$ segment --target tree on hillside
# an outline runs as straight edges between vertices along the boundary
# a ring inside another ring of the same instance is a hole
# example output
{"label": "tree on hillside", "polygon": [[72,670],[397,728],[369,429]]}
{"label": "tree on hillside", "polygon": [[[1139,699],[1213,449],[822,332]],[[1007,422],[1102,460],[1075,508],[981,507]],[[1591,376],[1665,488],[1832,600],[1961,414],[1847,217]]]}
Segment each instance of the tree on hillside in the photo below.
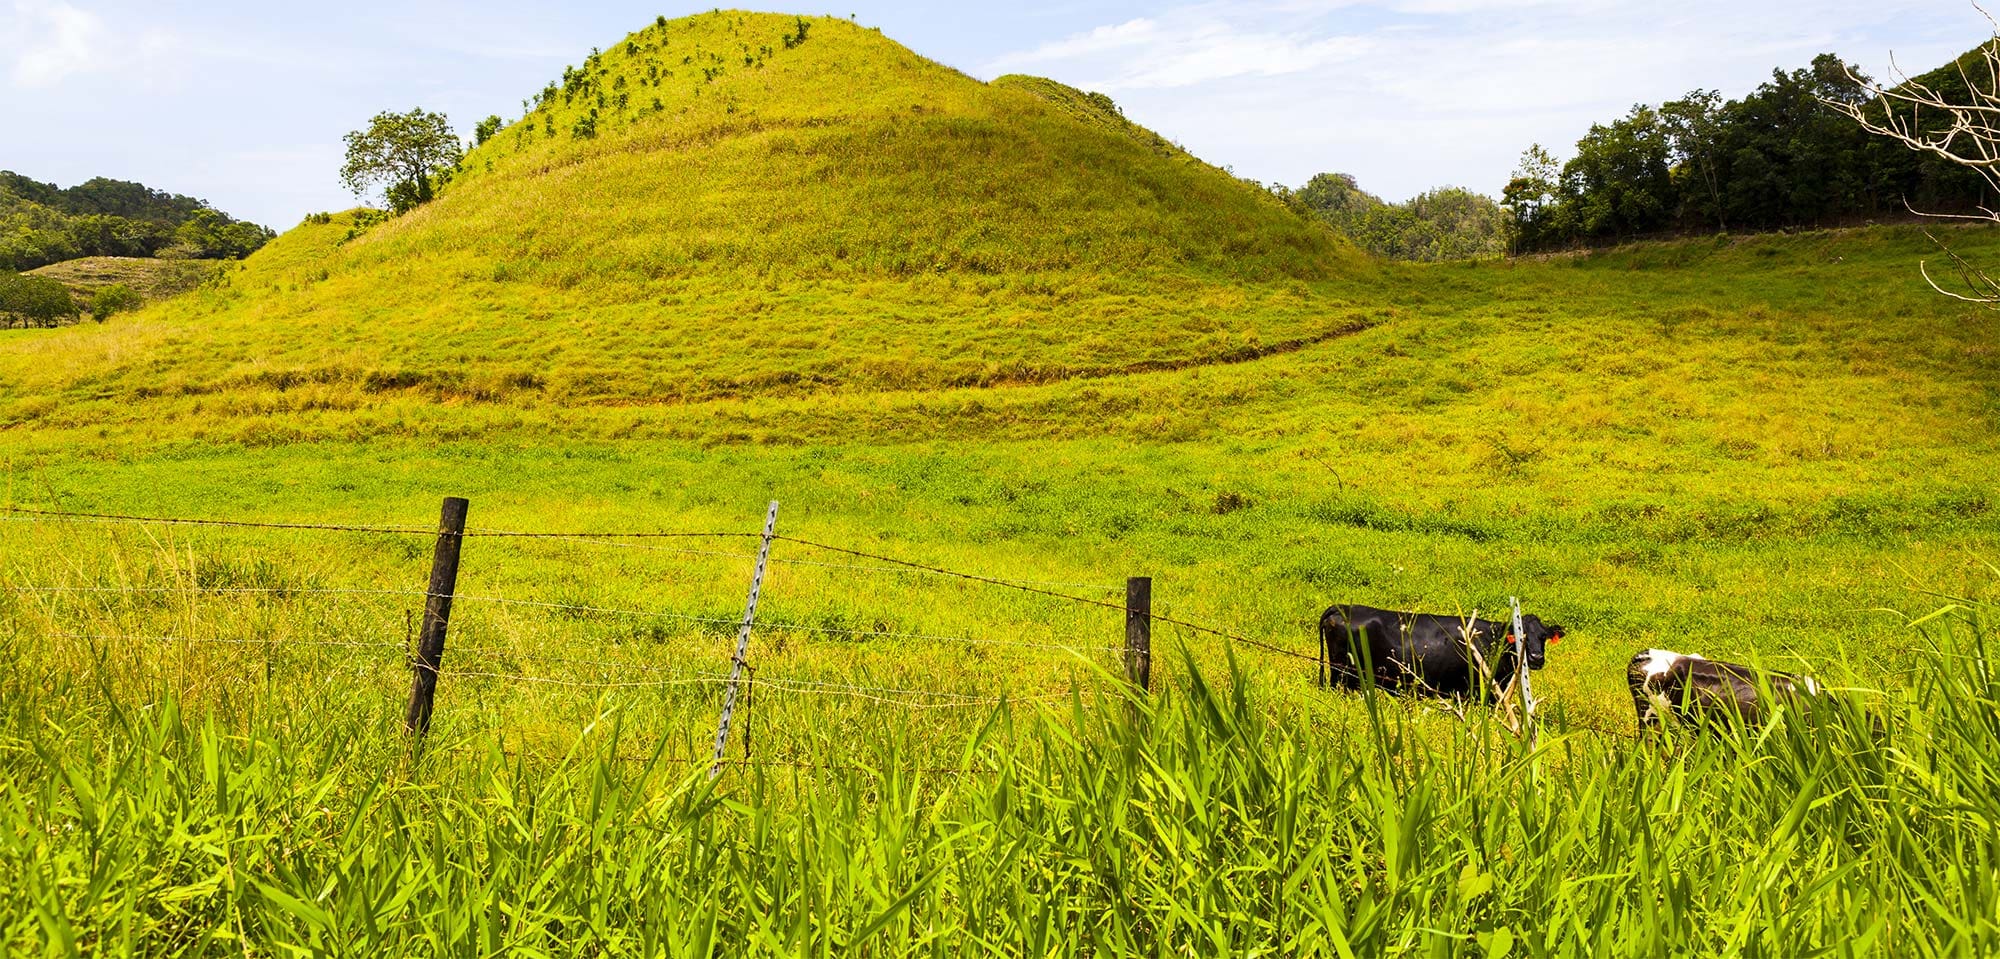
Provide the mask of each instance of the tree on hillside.
{"label": "tree on hillside", "polygon": [[379,188],[392,209],[399,214],[431,201],[461,160],[461,145],[444,115],[417,108],[403,114],[384,112],[375,116],[367,129],[346,134],[346,159],[341,171],[342,182],[359,197],[366,197]]}
{"label": "tree on hillside", "polygon": [[133,287],[125,283],[112,283],[96,290],[91,296],[89,310],[95,320],[101,323],[118,313],[135,310],[143,306],[143,300]]}
{"label": "tree on hillside", "polygon": [[504,128],[505,122],[499,115],[490,115],[475,126],[474,139],[474,146],[481,146]]}
{"label": "tree on hillside", "polygon": [[1357,224],[1370,212],[1386,205],[1383,200],[1361,189],[1352,174],[1324,173],[1315,176],[1296,192],[1295,197],[1328,222],[1344,232],[1352,225]]}
{"label": "tree on hillside", "polygon": [[0,272],[0,321],[7,325],[55,327],[63,320],[77,318],[80,310],[65,286],[58,281],[44,277]]}
{"label": "tree on hillside", "polygon": [[1423,193],[1406,203],[1391,204],[1361,189],[1353,175],[1331,173],[1316,175],[1302,188],[1281,194],[1373,254],[1394,259],[1420,261],[1459,260],[1505,253],[1506,217],[1499,205],[1490,198],[1459,188],[1444,188]]}
{"label": "tree on hillside", "polygon": [[259,225],[233,220],[215,211],[204,209],[177,228],[174,234],[176,249],[161,254],[177,253],[184,258],[220,259],[240,259],[247,256],[275,236],[273,232]]}
{"label": "tree on hillside", "polygon": [[[1907,77],[1890,87],[1853,71],[1846,72],[1855,93],[1844,98],[1823,98],[1823,102],[1859,125],[1860,129],[1977,176],[1988,194],[2000,194],[2000,22],[1994,22],[1994,37],[1944,69],[1922,77]],[[1920,262],[1920,271],[1934,290],[1948,297],[2000,309],[2000,279],[1959,257],[1935,234],[1929,236],[1941,249],[1957,279],[1940,282],[1927,261]],[[2000,210],[1983,201],[1974,213],[1956,214],[1922,210],[1906,197],[1905,202],[1914,213],[1942,219],[2000,222]]]}

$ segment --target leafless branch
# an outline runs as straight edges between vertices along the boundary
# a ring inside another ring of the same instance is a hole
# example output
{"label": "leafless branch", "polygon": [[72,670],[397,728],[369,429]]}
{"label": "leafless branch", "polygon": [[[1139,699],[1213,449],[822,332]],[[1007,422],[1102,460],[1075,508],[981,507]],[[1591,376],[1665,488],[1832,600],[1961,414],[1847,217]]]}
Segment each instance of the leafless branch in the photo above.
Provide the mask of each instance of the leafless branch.
{"label": "leafless branch", "polygon": [[[1891,57],[1891,79],[1877,82],[1846,68],[1847,77],[1862,94],[1851,99],[1830,99],[1822,102],[1856,122],[1864,131],[1900,142],[1912,150],[1944,160],[1978,174],[1992,192],[2000,193],[2000,21],[1975,0],[1971,4],[1992,28],[1993,38],[1978,51],[1984,70],[1962,58],[1954,65],[1966,91],[1951,98],[1902,70]],[[1926,263],[1919,263],[1924,280],[1937,292],[1952,299],[2000,309],[2000,282],[1961,258],[1934,235],[1926,234],[1948,259],[1958,279],[1952,290],[1939,282]],[[1935,219],[2000,223],[2000,211],[1981,205],[1977,214],[1931,213],[1917,210],[1905,201],[1912,214]]]}

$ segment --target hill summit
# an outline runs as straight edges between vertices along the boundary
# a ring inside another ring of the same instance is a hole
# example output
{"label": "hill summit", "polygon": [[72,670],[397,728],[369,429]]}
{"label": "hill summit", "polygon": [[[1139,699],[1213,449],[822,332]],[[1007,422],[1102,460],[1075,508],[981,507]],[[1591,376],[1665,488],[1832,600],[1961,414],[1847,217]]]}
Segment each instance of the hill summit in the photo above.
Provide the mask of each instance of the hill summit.
{"label": "hill summit", "polygon": [[830,390],[921,389],[1043,381],[1245,358],[1353,326],[1341,290],[1376,267],[1352,245],[1255,186],[1201,161],[1122,117],[1108,99],[1029,77],[985,83],[920,57],[876,32],[839,19],[721,12],[656,23],[589,57],[531,95],[525,114],[471,151],[437,201],[392,221],[358,213],[315,217],[276,240],[221,287],[132,320],[160,325],[144,367],[110,372],[76,357],[130,355],[129,349],[72,348],[59,373],[0,360],[0,375],[46,397],[86,381],[97,399],[111,382],[140,395],[311,382],[342,404],[372,404],[372,393],[433,391],[442,399],[638,403]]}

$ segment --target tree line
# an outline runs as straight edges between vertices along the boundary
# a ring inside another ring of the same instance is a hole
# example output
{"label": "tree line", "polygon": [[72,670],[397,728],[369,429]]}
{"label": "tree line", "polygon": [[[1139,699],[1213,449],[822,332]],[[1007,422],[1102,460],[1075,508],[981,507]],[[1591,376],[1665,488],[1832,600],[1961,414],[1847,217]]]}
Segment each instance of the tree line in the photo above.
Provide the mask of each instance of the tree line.
{"label": "tree line", "polygon": [[233,219],[200,200],[150,188],[138,183],[98,177],[66,189],[9,171],[0,171],[0,270],[21,271],[85,256],[169,257],[205,259],[243,258],[276,235],[262,226]]}
{"label": "tree line", "polygon": [[[1832,227],[1911,213],[1970,213],[1993,203],[1985,182],[1962,164],[1912,151],[1900,143],[1870,134],[1839,109],[1844,105],[1862,105],[1875,96],[1870,78],[1832,54],[1823,54],[1806,69],[1773,72],[1772,78],[1741,99],[1725,101],[1716,90],[1701,90],[1656,106],[1640,104],[1619,120],[1593,126],[1563,163],[1541,146],[1530,147],[1502,196],[1516,252],[1534,252],[1658,235]],[[1966,91],[1965,75],[1956,62],[1915,80],[1949,97]]]}
{"label": "tree line", "polygon": [[[1973,214],[1997,207],[1992,187],[1969,166],[1868,132],[1850,116],[1854,109],[1894,109],[1882,87],[1835,55],[1823,54],[1802,70],[1774,70],[1771,79],[1740,99],[1726,100],[1715,90],[1699,90],[1660,105],[1636,105],[1625,117],[1592,126],[1566,161],[1538,144],[1527,151],[1499,201],[1471,191],[1445,187],[1396,205],[1367,193],[1347,174],[1323,173],[1299,188],[1270,187],[1283,202],[1324,222],[1378,257],[1409,260],[1455,260],[1593,246],[1651,237],[1831,227],[1922,213]],[[1908,82],[1947,102],[1964,102],[1968,77],[1985,76],[1987,47],[1980,47],[1953,63]],[[1946,110],[1906,117],[1915,131],[1936,133],[1952,121]]]}

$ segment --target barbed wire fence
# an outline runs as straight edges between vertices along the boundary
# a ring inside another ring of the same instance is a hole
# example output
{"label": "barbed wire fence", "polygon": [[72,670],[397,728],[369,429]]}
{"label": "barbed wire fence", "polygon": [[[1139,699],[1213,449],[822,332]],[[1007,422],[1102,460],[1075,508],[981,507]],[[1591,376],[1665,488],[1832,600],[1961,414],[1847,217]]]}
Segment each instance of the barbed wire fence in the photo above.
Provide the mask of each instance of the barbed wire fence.
{"label": "barbed wire fence", "polygon": [[[981,708],[1039,700],[831,677],[760,675],[748,652],[755,631],[867,641],[907,642],[1117,658],[1134,689],[1151,690],[1151,634],[1156,623],[1266,654],[1319,665],[1320,657],[1153,609],[1151,578],[1131,576],[1123,586],[985,575],[780,533],[774,502],[763,532],[640,530],[614,531],[523,531],[466,526],[467,501],[447,498],[437,527],[167,517],[0,506],[0,521],[45,527],[60,524],[267,531],[392,537],[411,541],[404,554],[416,557],[424,540],[432,546],[430,578],[424,589],[293,586],[214,586],[189,578],[171,585],[6,583],[0,591],[50,602],[159,602],[196,596],[232,597],[260,603],[335,600],[400,606],[404,614],[401,640],[367,639],[346,625],[335,636],[306,639],[168,632],[52,631],[48,635],[87,642],[173,646],[264,647],[267,680],[272,649],[302,648],[400,655],[411,675],[404,727],[414,745],[422,747],[441,689],[472,680],[521,686],[600,690],[715,689],[721,700],[713,753],[707,757],[636,757],[647,761],[706,762],[714,775],[729,765],[866,770],[864,765],[758,760],[751,755],[749,713],[756,693],[843,698],[868,705],[912,711]],[[923,630],[789,622],[756,615],[765,564],[843,575],[886,575],[934,578],[1030,596],[1078,609],[1122,613],[1125,627],[1123,644],[1046,641]],[[742,618],[458,591],[458,570],[467,540],[548,543],[678,557],[758,563]],[[532,611],[577,620],[677,626],[735,639],[734,653],[712,670],[675,663],[592,657],[450,641],[455,609]],[[739,694],[744,700],[743,758],[728,757],[732,713]],[[367,628],[376,635],[398,628],[391,610],[378,612]],[[407,604],[422,603],[420,624]],[[804,556],[773,554],[778,545]]]}

